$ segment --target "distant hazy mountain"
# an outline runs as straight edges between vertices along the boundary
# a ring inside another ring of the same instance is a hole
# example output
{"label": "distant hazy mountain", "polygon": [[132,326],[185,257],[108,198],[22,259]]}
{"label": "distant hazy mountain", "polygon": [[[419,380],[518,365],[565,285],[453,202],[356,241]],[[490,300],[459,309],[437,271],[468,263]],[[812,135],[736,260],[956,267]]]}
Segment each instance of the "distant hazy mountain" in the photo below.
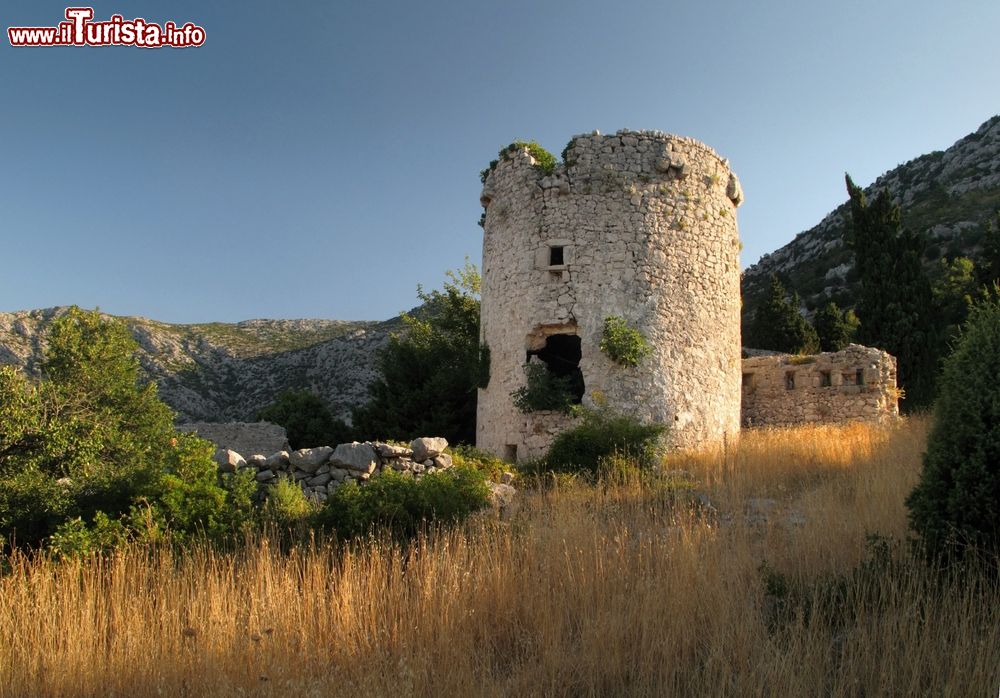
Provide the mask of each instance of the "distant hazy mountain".
{"label": "distant hazy mountain", "polygon": [[[925,263],[935,265],[940,257],[966,256],[975,258],[984,223],[1000,208],[1000,116],[994,116],[973,133],[961,139],[945,151],[936,151],[916,158],[882,175],[865,191],[869,197],[886,186],[901,205],[904,225],[927,236],[930,243]],[[845,188],[844,203],[829,214],[815,227],[797,235],[793,241],[761,259],[743,274],[744,318],[749,316],[766,290],[769,275],[776,272],[789,287],[799,292],[807,308],[812,311],[831,299],[844,307],[853,305],[857,286],[857,277],[853,267],[853,253],[844,246],[844,234],[850,215]],[[850,171],[850,163],[844,163],[845,170]]]}
{"label": "distant hazy mountain", "polygon": [[[375,352],[387,342],[390,331],[401,327],[398,319],[382,322],[353,322],[326,320],[252,320],[233,324],[221,323],[174,325],[136,317],[123,317],[140,347],[139,357],[144,374],[157,382],[162,399],[178,413],[178,421],[233,421],[254,420],[257,410],[273,401],[283,390],[309,388],[324,398],[340,417],[347,417],[351,408],[367,400],[367,386],[376,375],[374,367]],[[35,374],[52,320],[66,311],[63,307],[14,313],[0,313],[0,363],[22,366],[29,374]]]}

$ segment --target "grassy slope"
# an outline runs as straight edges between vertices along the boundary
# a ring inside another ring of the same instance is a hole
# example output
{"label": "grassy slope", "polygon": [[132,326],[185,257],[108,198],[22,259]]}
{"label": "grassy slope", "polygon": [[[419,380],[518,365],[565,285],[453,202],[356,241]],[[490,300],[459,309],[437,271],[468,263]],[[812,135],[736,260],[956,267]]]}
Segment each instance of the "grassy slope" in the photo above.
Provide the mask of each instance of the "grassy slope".
{"label": "grassy slope", "polygon": [[[509,522],[481,518],[465,528],[429,536],[410,550],[372,541],[342,554],[322,544],[285,555],[263,543],[235,556],[198,550],[182,555],[137,550],[109,560],[62,564],[16,559],[0,583],[0,695],[346,695],[992,695],[1000,681],[1000,592],[994,579],[978,591],[940,588],[912,561],[848,587],[848,597],[826,611],[814,603],[830,579],[848,576],[864,557],[865,537],[873,531],[897,539],[907,535],[903,499],[916,481],[927,422],[913,419],[892,430],[856,425],[745,433],[737,448],[672,456],[665,467],[686,469],[719,508],[719,520],[697,516],[685,499],[631,480],[595,487],[575,485],[523,494],[520,512]],[[764,525],[745,516],[748,499],[772,497],[777,507]]]}

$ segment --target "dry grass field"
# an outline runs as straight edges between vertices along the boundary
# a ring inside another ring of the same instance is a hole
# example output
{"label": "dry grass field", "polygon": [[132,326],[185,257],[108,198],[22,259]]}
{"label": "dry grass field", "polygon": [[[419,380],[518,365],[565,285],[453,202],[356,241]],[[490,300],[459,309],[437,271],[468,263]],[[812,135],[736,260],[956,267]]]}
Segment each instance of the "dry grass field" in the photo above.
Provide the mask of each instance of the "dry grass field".
{"label": "dry grass field", "polygon": [[[264,540],[235,555],[196,549],[183,554],[135,549],[110,558],[63,562],[13,557],[0,581],[0,696],[289,696],[642,695],[657,696],[994,696],[1000,686],[1000,583],[969,574],[959,586],[930,574],[906,555],[906,496],[916,481],[928,423],[914,418],[891,429],[857,425],[750,432],[731,448],[669,456],[664,468],[679,471],[672,479],[623,477],[595,486],[565,482],[522,492],[520,509],[506,521],[482,516],[459,529],[431,533],[409,548],[374,540],[342,553],[320,543],[284,553]],[[684,490],[687,481],[696,482],[695,496]],[[870,533],[883,537],[866,546]]]}

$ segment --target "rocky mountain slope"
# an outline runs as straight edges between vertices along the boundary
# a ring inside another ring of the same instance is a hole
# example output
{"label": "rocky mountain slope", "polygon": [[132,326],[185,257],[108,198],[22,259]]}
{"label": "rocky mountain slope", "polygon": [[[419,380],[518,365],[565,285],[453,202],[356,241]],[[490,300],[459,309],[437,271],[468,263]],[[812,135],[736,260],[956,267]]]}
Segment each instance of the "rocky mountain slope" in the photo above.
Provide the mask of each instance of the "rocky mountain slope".
{"label": "rocky mountain slope", "polygon": [[[926,264],[937,264],[940,257],[975,256],[985,221],[1000,209],[1000,116],[994,116],[973,133],[961,139],[948,149],[923,155],[893,169],[881,176],[865,192],[870,197],[885,187],[901,205],[904,225],[927,236],[929,243]],[[744,317],[748,318],[765,291],[770,273],[777,273],[789,287],[800,293],[808,311],[817,308],[831,299],[846,308],[852,305],[858,281],[853,268],[853,253],[844,245],[844,235],[850,214],[845,190],[845,202],[810,230],[798,234],[793,241],[761,259],[745,271],[743,277]]]}
{"label": "rocky mountain slope", "polygon": [[[399,319],[382,322],[353,322],[326,320],[252,320],[234,324],[216,323],[190,325],[172,325],[134,316],[123,318],[140,346],[139,359],[145,376],[156,381],[162,398],[178,413],[178,421],[253,421],[257,412],[287,389],[311,389],[326,400],[336,415],[347,418],[352,407],[367,400],[367,386],[375,376],[375,352],[387,342],[390,332],[400,329]],[[40,310],[0,314],[0,364],[18,364],[30,374],[36,375],[51,321],[66,311],[63,307]]]}

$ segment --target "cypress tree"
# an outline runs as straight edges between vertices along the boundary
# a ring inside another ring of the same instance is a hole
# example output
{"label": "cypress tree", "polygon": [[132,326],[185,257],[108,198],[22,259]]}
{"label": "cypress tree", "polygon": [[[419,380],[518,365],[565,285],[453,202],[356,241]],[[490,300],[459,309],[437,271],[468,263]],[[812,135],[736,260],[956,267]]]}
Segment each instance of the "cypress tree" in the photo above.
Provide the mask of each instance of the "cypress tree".
{"label": "cypress tree", "polygon": [[861,343],[878,347],[894,355],[898,361],[898,382],[905,391],[908,409],[925,406],[933,399],[937,360],[938,334],[936,330],[936,315],[930,282],[922,265],[925,242],[923,238],[902,226],[900,206],[893,203],[887,190],[882,190],[869,204],[863,191],[846,175],[852,218],[846,238],[847,245],[854,251],[861,287],[857,310],[861,324],[857,336]]}
{"label": "cypress tree", "polygon": [[818,336],[821,351],[839,351],[845,348],[852,340],[857,331],[859,324],[857,317],[852,310],[842,311],[836,303],[830,302],[815,314],[813,324]]}
{"label": "cypress tree", "polygon": [[802,316],[799,311],[800,301],[797,294],[793,294],[790,302],[786,290],[776,274],[772,274],[767,296],[754,313],[748,328],[746,344],[755,348],[791,353],[814,353],[818,350],[819,342],[815,329]]}
{"label": "cypress tree", "polygon": [[935,405],[934,423],[928,439],[921,479],[907,500],[911,526],[921,537],[932,555],[961,556],[969,546],[988,552],[1000,552],[1000,393],[1000,383],[995,379],[1000,372],[1000,287],[994,286],[994,297],[973,307],[952,354],[944,361],[939,398]]}

